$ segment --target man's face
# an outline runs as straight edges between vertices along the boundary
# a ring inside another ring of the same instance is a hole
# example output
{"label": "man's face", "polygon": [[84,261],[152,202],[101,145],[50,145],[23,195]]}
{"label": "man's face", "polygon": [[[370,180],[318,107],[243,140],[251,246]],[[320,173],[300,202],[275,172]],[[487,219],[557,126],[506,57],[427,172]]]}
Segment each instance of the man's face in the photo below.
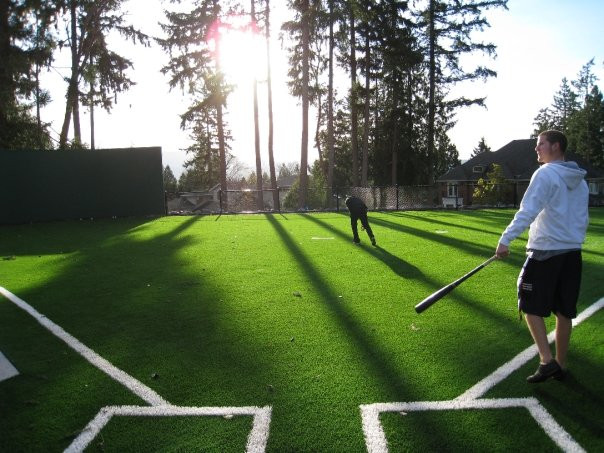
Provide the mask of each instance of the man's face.
{"label": "man's face", "polygon": [[539,136],[535,150],[537,154],[537,159],[539,163],[548,163],[554,160],[560,160],[559,151],[559,144],[557,143],[552,144],[543,136]]}

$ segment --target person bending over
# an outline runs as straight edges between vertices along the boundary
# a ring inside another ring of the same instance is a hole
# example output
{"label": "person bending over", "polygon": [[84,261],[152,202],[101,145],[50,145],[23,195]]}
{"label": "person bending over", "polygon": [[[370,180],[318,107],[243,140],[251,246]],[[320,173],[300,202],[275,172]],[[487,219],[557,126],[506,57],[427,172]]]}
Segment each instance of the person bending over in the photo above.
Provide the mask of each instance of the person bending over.
{"label": "person bending over", "polygon": [[360,243],[360,239],[358,234],[357,225],[358,220],[360,220],[362,227],[367,233],[371,241],[372,245],[377,246],[376,241],[368,221],[367,213],[368,209],[364,202],[359,198],[352,196],[347,196],[345,202],[346,205],[350,213],[351,225],[354,243]]}
{"label": "person bending over", "polygon": [[[535,150],[538,162],[544,164],[534,172],[517,213],[502,235],[496,249],[496,257],[501,258],[509,256],[509,243],[530,226],[526,260],[518,277],[518,308],[524,314],[530,332],[539,352],[540,363],[535,373],[527,377],[528,383],[538,383],[553,377],[559,380],[565,377],[567,352],[569,347],[573,319],[577,314],[577,301],[579,293],[582,267],[581,248],[585,238],[588,221],[588,188],[584,178],[587,173],[574,162],[565,162],[567,140],[562,132],[550,130],[540,133]],[[556,316],[555,339],[555,359],[549,345],[544,319],[552,313]]]}

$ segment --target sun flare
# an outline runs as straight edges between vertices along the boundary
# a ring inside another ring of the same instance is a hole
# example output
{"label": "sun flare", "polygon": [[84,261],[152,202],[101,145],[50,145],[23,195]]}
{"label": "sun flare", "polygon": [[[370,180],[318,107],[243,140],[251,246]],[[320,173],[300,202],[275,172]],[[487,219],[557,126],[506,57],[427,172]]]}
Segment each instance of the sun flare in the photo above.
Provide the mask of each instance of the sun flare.
{"label": "sun flare", "polygon": [[222,72],[226,75],[228,82],[239,85],[251,83],[254,77],[259,81],[266,77],[266,46],[264,38],[249,22],[240,24],[237,20],[228,24],[224,24],[220,27],[219,34],[220,63]]}

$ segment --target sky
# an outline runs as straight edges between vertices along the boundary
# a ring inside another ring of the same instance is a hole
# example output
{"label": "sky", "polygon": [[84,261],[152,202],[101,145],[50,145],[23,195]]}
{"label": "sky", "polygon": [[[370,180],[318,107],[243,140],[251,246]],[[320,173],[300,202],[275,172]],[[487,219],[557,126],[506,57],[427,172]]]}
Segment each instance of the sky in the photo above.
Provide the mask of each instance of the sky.
{"label": "sky", "polygon": [[[594,57],[593,73],[598,77],[598,86],[604,89],[604,43],[601,32],[604,15],[604,0],[508,0],[508,10],[496,9],[485,14],[491,26],[473,38],[497,45],[497,58],[484,60],[477,56],[464,59],[463,63],[469,69],[479,63],[484,64],[497,72],[498,76],[487,81],[468,82],[454,88],[453,95],[486,97],[486,108],[472,107],[460,110],[456,117],[456,124],[448,134],[458,150],[462,160],[468,159],[482,137],[494,151],[515,139],[528,138],[534,129],[533,121],[540,109],[550,105],[564,77],[573,81],[583,66]],[[188,132],[180,129],[180,116],[190,103],[178,88],[169,91],[168,78],[160,73],[160,68],[167,63],[168,57],[155,45],[148,48],[119,43],[119,53],[133,60],[134,68],[129,74],[137,84],[127,92],[118,95],[116,105],[109,114],[97,108],[95,112],[95,143],[97,148],[161,146],[163,165],[168,165],[178,179],[183,170],[183,164],[188,157],[183,150],[190,144]],[[278,39],[280,22],[288,18],[285,0],[272,0],[271,4],[272,14],[271,49],[274,123],[274,152],[276,164],[300,161],[300,151],[302,112],[298,100],[289,95],[287,87],[287,58]],[[224,63],[231,78],[238,86],[229,98],[226,118],[233,134],[232,152],[248,171],[255,169],[251,55],[255,52],[248,39],[235,36],[228,47]],[[58,137],[64,114],[64,94],[67,86],[62,79],[68,72],[66,60],[60,57],[43,81],[51,91],[54,101],[42,111],[42,120],[52,123],[53,136]],[[132,23],[150,35],[160,34],[158,22],[164,21],[163,9],[171,6],[168,1],[157,0],[130,0],[124,3]],[[263,171],[268,173],[266,83],[259,83],[258,88],[260,123],[260,142]],[[315,115],[310,111],[309,163],[319,157],[313,143]],[[83,141],[90,143],[89,113],[83,108],[81,114]],[[257,51],[264,57],[265,49]],[[264,78],[261,70],[257,77]]]}

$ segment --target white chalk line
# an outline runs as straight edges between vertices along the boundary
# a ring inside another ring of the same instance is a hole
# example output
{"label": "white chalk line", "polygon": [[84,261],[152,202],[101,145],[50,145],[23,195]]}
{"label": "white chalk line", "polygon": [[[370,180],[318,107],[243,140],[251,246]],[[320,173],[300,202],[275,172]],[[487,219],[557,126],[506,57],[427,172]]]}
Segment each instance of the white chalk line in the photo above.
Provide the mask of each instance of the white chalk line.
{"label": "white chalk line", "polygon": [[133,377],[118,368],[92,350],[10,291],[0,286],[0,293],[9,300],[32,316],[43,326],[82,356],[93,365],[116,381],[120,383],[152,406],[109,406],[102,408],[95,417],[65,451],[74,452],[80,452],[84,450],[114,415],[129,416],[235,416],[240,415],[253,416],[253,425],[248,437],[246,448],[246,452],[253,453],[260,453],[265,451],[269,432],[271,417],[271,407],[181,407],[172,405],[151,389]]}
{"label": "white chalk line", "polygon": [[501,399],[482,399],[413,402],[405,403],[379,403],[360,406],[363,429],[365,436],[367,451],[371,453],[388,453],[387,439],[379,418],[380,413],[393,412],[433,411],[456,410],[480,410],[485,409],[526,408],[535,420],[552,440],[564,451],[571,452],[584,452],[583,448],[565,431],[535,398],[505,398]]}
{"label": "white chalk line", "polygon": [[[537,347],[533,345],[526,349],[455,399],[450,401],[433,401],[367,404],[360,406],[363,430],[368,453],[388,453],[388,443],[379,418],[380,412],[398,412],[428,410],[447,410],[522,407],[526,407],[529,412],[535,420],[550,437],[563,451],[574,452],[584,452],[583,448],[558,424],[544,407],[535,398],[513,399],[477,399],[526,363],[537,354]],[[573,326],[576,326],[604,307],[604,298],[601,298],[578,315],[573,321]],[[555,330],[548,335],[548,342],[554,341]]]}
{"label": "white chalk line", "polygon": [[[503,365],[455,399],[472,399],[480,397],[493,387],[502,381],[515,371],[521,367],[539,353],[538,352],[537,346],[533,344],[508,362]],[[573,320],[573,327],[575,327],[588,318],[596,312],[604,307],[604,298],[601,299],[588,307]],[[555,338],[555,330],[549,333],[548,338],[549,343],[553,342]]]}
{"label": "white chalk line", "polygon": [[0,350],[0,382],[6,380],[19,374],[18,371]]}
{"label": "white chalk line", "polygon": [[59,326],[40,313],[24,301],[9,291],[0,286],[0,293],[20,308],[27,312],[43,326],[77,352],[94,366],[130,390],[136,395],[151,405],[169,405],[169,403],[162,398],[154,391],[139,381],[115,366],[82,343]]}
{"label": "white chalk line", "polygon": [[82,452],[114,416],[150,416],[154,417],[177,416],[220,416],[224,417],[235,416],[253,416],[253,425],[247,439],[246,452],[253,453],[261,453],[265,451],[268,439],[269,428],[271,419],[271,406],[259,407],[187,407],[166,405],[168,406],[104,406],[95,417],[65,451],[65,453],[71,453]]}

